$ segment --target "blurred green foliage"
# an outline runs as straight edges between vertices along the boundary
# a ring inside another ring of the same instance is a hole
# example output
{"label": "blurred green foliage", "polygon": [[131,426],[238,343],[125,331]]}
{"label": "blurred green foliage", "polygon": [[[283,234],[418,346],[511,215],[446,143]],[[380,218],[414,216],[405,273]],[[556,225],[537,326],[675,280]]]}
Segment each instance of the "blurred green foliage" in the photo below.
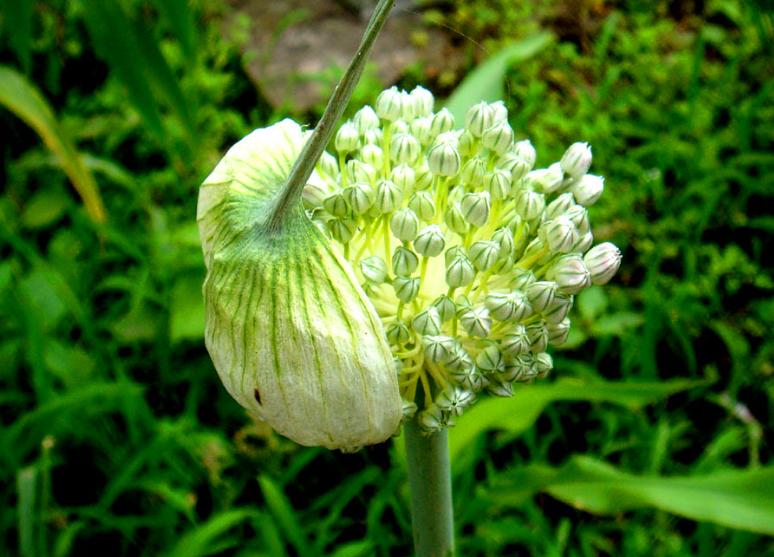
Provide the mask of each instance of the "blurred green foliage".
{"label": "blurred green foliage", "polygon": [[[283,116],[268,106],[245,75],[239,42],[250,26],[224,28],[229,8],[218,2],[171,0],[1,0],[0,5],[0,91],[9,91],[8,75],[36,92],[0,98],[0,278],[0,555],[384,556],[410,553],[410,518],[401,443],[384,444],[350,456],[299,447],[251,421],[222,389],[203,346],[201,296],[203,269],[194,219],[198,185],[233,141]],[[774,84],[772,6],[764,1],[647,2],[464,0],[427,6],[426,19],[459,29],[471,59],[470,78],[458,91],[492,85],[493,70],[473,72],[475,61],[501,51],[493,83],[502,82],[514,129],[537,145],[541,165],[558,159],[571,141],[589,141],[594,148],[593,172],[607,176],[607,193],[592,211],[598,241],[611,240],[624,249],[624,264],[615,283],[579,296],[569,348],[555,352],[557,382],[520,389],[513,399],[481,402],[452,432],[459,555],[635,556],[774,556],[772,447],[774,350],[774,250]],[[107,219],[91,217],[62,153],[93,179]],[[18,109],[35,95],[50,109],[42,126]],[[554,35],[533,57],[518,57],[540,31]],[[357,95],[372,102],[379,90],[371,78]],[[45,136],[53,130],[63,143],[59,149]]]}

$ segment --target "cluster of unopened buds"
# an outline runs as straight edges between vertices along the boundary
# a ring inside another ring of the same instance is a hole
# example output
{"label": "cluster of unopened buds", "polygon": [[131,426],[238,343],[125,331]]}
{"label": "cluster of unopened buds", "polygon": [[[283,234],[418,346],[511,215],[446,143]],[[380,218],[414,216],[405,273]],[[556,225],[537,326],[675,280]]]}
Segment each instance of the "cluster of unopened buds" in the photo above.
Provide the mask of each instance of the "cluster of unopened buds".
{"label": "cluster of unopened buds", "polygon": [[404,402],[404,420],[418,413],[419,424],[428,432],[450,425],[484,390],[498,396],[512,396],[514,384],[545,377],[554,365],[546,348],[564,343],[568,337],[573,296],[593,284],[604,284],[618,271],[622,253],[610,242],[594,245],[587,209],[603,194],[604,178],[587,173],[593,155],[586,143],[573,143],[559,162],[535,170],[536,151],[528,140],[516,141],[503,102],[477,104],[467,111],[463,130],[456,129],[454,116],[444,108],[434,113],[434,96],[421,86],[408,93],[394,87],[379,94],[375,108],[365,106],[340,127],[335,137],[335,155],[325,152],[303,194],[302,202],[312,220],[339,245],[382,321],[390,347],[398,364],[400,392]]}

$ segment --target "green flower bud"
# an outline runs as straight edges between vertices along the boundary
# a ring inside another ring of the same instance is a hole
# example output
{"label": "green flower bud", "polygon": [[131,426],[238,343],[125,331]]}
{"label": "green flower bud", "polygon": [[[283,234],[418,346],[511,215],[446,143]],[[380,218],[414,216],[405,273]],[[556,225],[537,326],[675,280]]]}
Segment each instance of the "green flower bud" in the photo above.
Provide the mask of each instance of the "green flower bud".
{"label": "green flower bud", "polygon": [[511,174],[503,170],[496,170],[485,174],[482,181],[485,189],[489,192],[492,198],[498,200],[502,200],[507,198],[510,192],[511,186]]}
{"label": "green flower bud", "polygon": [[578,142],[573,144],[564,154],[560,162],[561,170],[575,179],[579,178],[587,172],[591,164],[592,156],[591,147],[586,143],[582,143]]}
{"label": "green flower bud", "polygon": [[477,193],[468,193],[464,195],[460,203],[460,209],[466,221],[476,226],[481,227],[485,225],[491,209],[489,192],[479,192]]}
{"label": "green flower bud", "polygon": [[357,182],[343,189],[342,193],[355,215],[362,215],[373,205],[376,198],[376,192],[369,182]]}
{"label": "green flower bud", "polygon": [[498,258],[506,258],[513,254],[514,248],[514,241],[513,234],[509,228],[503,227],[496,230],[490,239],[499,245]]}
{"label": "green flower bud", "polygon": [[426,222],[432,221],[435,215],[435,203],[429,192],[423,191],[419,191],[412,195],[409,200],[408,205],[417,215],[420,220]]}
{"label": "green flower bud", "polygon": [[309,211],[322,206],[325,198],[328,196],[329,192],[327,186],[322,181],[318,182],[313,182],[310,180],[305,186],[302,195],[302,203],[305,209]]}
{"label": "green flower bud", "polygon": [[527,187],[541,193],[549,194],[554,192],[561,188],[563,177],[561,172],[556,172],[550,169],[541,169],[533,170],[524,177]]}
{"label": "green flower bud", "polygon": [[553,301],[542,311],[542,317],[550,324],[555,324],[561,322],[566,317],[573,305],[573,298],[571,295],[561,294],[556,294]]}
{"label": "green flower bud", "polygon": [[456,175],[460,171],[461,159],[460,154],[454,145],[448,142],[437,142],[429,149],[427,157],[427,163],[430,170],[434,175],[451,177]]}
{"label": "green flower bud", "polygon": [[420,286],[420,278],[416,277],[407,277],[397,276],[393,281],[393,289],[398,300],[405,303],[409,303],[415,299],[418,294]]}
{"label": "green flower bud", "polygon": [[409,402],[403,399],[403,422],[413,419],[418,409],[417,405],[413,402]]}
{"label": "green flower bud", "polygon": [[489,310],[493,318],[502,322],[517,322],[527,318],[533,313],[532,306],[524,293],[517,290],[506,293],[491,293],[486,296],[485,301],[485,305]]}
{"label": "green flower bud", "polygon": [[[466,373],[462,375],[462,379],[472,368],[475,368],[475,364],[467,352],[457,340],[450,350],[447,356],[443,361],[443,364],[446,369],[453,372],[458,371],[462,371]],[[454,379],[459,381],[457,374],[453,374]]]}
{"label": "green flower bud", "polygon": [[588,232],[580,236],[579,239],[573,247],[571,252],[580,253],[584,253],[591,248],[594,239],[591,231]]}
{"label": "green flower bud", "polygon": [[448,296],[444,295],[434,299],[431,305],[437,310],[442,322],[446,322],[454,318],[456,314],[456,305]]}
{"label": "green flower bud", "polygon": [[341,190],[339,190],[327,197],[323,202],[323,206],[330,215],[341,217],[345,217],[350,215],[350,207]]}
{"label": "green flower bud", "polygon": [[502,122],[507,122],[508,118],[508,111],[503,101],[499,100],[489,104],[493,111],[493,119],[495,124]]}
{"label": "green flower bud", "polygon": [[516,357],[511,361],[509,363],[515,372],[515,376],[513,380],[521,382],[528,381],[534,378],[537,373],[537,359],[535,355],[531,353],[525,353]]}
{"label": "green flower bud", "polygon": [[400,117],[404,122],[409,123],[418,116],[414,102],[414,100],[411,95],[411,94],[406,91],[401,91],[401,115]]}
{"label": "green flower bud", "polygon": [[386,327],[386,336],[390,344],[398,346],[405,345],[411,337],[411,334],[405,322],[401,320],[397,320],[396,322],[392,323]]}
{"label": "green flower bud", "polygon": [[417,420],[422,430],[428,433],[436,432],[449,425],[449,419],[440,408],[439,408],[434,404],[419,414]]}
{"label": "green flower bud", "polygon": [[553,220],[547,221],[538,229],[538,236],[543,243],[547,245],[552,253],[569,253],[578,240],[580,236],[577,229],[570,219],[562,215]]}
{"label": "green flower bud", "polygon": [[570,187],[570,191],[580,205],[587,206],[593,205],[601,196],[604,190],[604,178],[596,175],[586,174],[576,179]]}
{"label": "green flower bud", "polygon": [[465,128],[476,137],[481,137],[484,132],[494,124],[494,112],[491,106],[487,103],[483,101],[467,109],[466,116]]}
{"label": "green flower bud", "polygon": [[455,299],[456,313],[457,318],[459,318],[464,314],[472,309],[472,304],[468,297],[460,293]]}
{"label": "green flower bud", "polygon": [[567,210],[562,216],[568,218],[576,227],[582,236],[590,231],[590,226],[587,209],[580,205],[574,205]]}
{"label": "green flower bud", "polygon": [[431,307],[417,314],[412,321],[412,328],[421,335],[439,335],[440,333],[442,324],[441,319],[436,309]]}
{"label": "green flower bud", "polygon": [[334,217],[333,219],[329,220],[327,224],[330,235],[339,242],[344,243],[349,242],[357,231],[357,223],[352,219],[348,217]]}
{"label": "green flower bud", "polygon": [[514,139],[514,133],[512,128],[508,125],[507,120],[496,123],[484,131],[481,137],[483,145],[487,148],[501,155],[507,151],[512,147]]}
{"label": "green flower bud", "polygon": [[470,229],[458,202],[453,202],[444,215],[444,221],[450,229],[460,235],[464,234]]}
{"label": "green flower bud", "polygon": [[512,186],[510,195],[514,195],[516,191],[520,188],[520,182],[528,173],[531,169],[532,165],[520,156],[513,152],[506,152],[497,160],[496,168],[508,171],[511,175]]}
{"label": "green flower bud", "polygon": [[376,114],[383,120],[393,122],[397,120],[401,117],[402,107],[402,97],[398,88],[394,86],[378,94],[376,102]]}
{"label": "green flower bud", "polygon": [[545,379],[550,371],[553,369],[553,361],[550,355],[544,352],[545,353],[538,354],[535,359],[535,365],[534,367],[537,380],[538,379]]}
{"label": "green flower bud", "polygon": [[516,210],[521,217],[525,220],[530,221],[538,217],[543,213],[545,206],[545,199],[543,194],[533,191],[521,188],[515,196]]}
{"label": "green flower bud", "polygon": [[495,376],[490,378],[486,386],[487,391],[492,394],[496,396],[503,397],[512,397],[514,393],[513,392],[513,386],[509,383],[502,380]]}
{"label": "green flower bud", "polygon": [[450,248],[445,252],[444,257],[444,262],[447,267],[455,258],[460,257],[467,257],[467,252],[463,246],[456,245]]}
{"label": "green flower bud", "polygon": [[474,280],[476,273],[469,259],[463,255],[455,257],[447,266],[445,278],[448,285],[454,288],[466,286]]}
{"label": "green flower bud", "polygon": [[534,353],[544,352],[547,348],[549,335],[548,328],[548,324],[543,321],[532,323],[526,326],[527,335],[530,342],[530,350]]}
{"label": "green flower bud", "polygon": [[326,151],[324,151],[317,166],[320,173],[329,178],[336,180],[340,173],[338,162],[335,157]]}
{"label": "green flower bud", "polygon": [[410,242],[414,240],[418,234],[419,224],[419,220],[414,211],[409,208],[403,208],[393,214],[390,220],[390,227],[394,236],[400,240],[406,242]]}
{"label": "green flower bud", "polygon": [[363,162],[367,163],[375,168],[380,168],[383,164],[383,154],[382,150],[379,146],[371,144],[366,144],[361,149],[360,154],[360,158]]}
{"label": "green flower bud", "polygon": [[529,301],[532,305],[535,312],[542,312],[549,306],[555,297],[558,286],[554,281],[536,281],[527,287],[526,292]]}
{"label": "green flower bud", "polygon": [[345,154],[356,151],[359,147],[360,136],[357,128],[353,123],[348,121],[343,124],[336,133],[334,145],[336,149],[339,153]]}
{"label": "green flower bud", "polygon": [[590,273],[593,284],[598,285],[606,284],[615,274],[620,266],[622,256],[620,250],[613,244],[609,242],[605,242],[594,247],[587,252],[583,259]]}
{"label": "green flower bud", "polygon": [[512,152],[521,158],[528,163],[530,169],[534,166],[536,159],[536,152],[534,148],[529,140],[523,140],[516,143]]}
{"label": "green flower bud", "polygon": [[442,108],[439,112],[433,115],[431,123],[431,133],[433,136],[437,136],[443,133],[453,130],[455,122],[454,117],[448,109]]}
{"label": "green flower bud", "polygon": [[433,175],[426,163],[423,163],[421,166],[415,167],[415,181],[414,190],[424,190],[428,189],[432,185],[433,179]]}
{"label": "green flower bud", "polygon": [[357,280],[353,268],[297,204],[276,227],[262,226],[273,217],[273,203],[309,136],[299,125],[286,119],[270,127],[258,129],[233,146],[202,185],[199,194],[197,217],[207,273],[204,285],[205,343],[223,384],[236,401],[280,433],[306,446],[318,445],[348,450],[385,440],[395,432],[401,420],[402,406],[394,361],[378,315]]}
{"label": "green flower bud", "polygon": [[400,119],[391,123],[387,126],[387,130],[393,135],[406,133],[410,133],[409,126],[404,120]]}
{"label": "green flower bud", "polygon": [[390,179],[404,194],[408,195],[413,189],[415,182],[415,171],[406,163],[395,166],[390,173]]}
{"label": "green flower bud", "polygon": [[418,254],[428,257],[434,257],[438,255],[443,251],[445,244],[443,233],[438,225],[432,224],[421,230],[414,241],[414,247]]}
{"label": "green flower bud", "polygon": [[515,269],[514,278],[512,279],[510,284],[512,288],[525,292],[530,285],[537,281],[535,274],[532,271],[520,269]]}
{"label": "green flower bud", "polygon": [[398,133],[393,136],[390,145],[390,156],[392,161],[396,164],[400,164],[405,163],[410,165],[414,163],[420,154],[421,148],[419,141],[409,133]]}
{"label": "green flower bud", "polygon": [[346,163],[345,172],[348,183],[362,182],[366,182],[370,184],[375,184],[377,177],[377,173],[374,167],[367,163],[355,159],[351,159]]}
{"label": "green flower bud", "polygon": [[496,344],[490,344],[485,349],[480,352],[476,358],[476,365],[479,370],[488,375],[489,374],[500,372],[504,369],[504,361],[499,349]]}
{"label": "green flower bud", "polygon": [[463,158],[470,157],[474,155],[476,150],[476,139],[470,131],[464,130],[460,135],[458,139],[458,144],[457,146],[460,154]]}
{"label": "green flower bud", "polygon": [[521,324],[517,324],[500,340],[500,347],[502,352],[510,356],[516,356],[525,353],[529,351],[529,340],[525,326]]}
{"label": "green flower bud", "polygon": [[377,183],[375,205],[380,214],[391,213],[401,206],[403,195],[400,189],[391,180],[381,180]]}
{"label": "green flower bud", "polygon": [[409,128],[412,135],[419,141],[421,145],[427,145],[432,141],[433,137],[431,130],[431,119],[428,117],[420,117],[412,121]]}
{"label": "green flower bud", "polygon": [[363,136],[363,143],[366,144],[381,145],[383,141],[383,132],[381,128],[373,128],[368,130],[367,130]]}
{"label": "green flower bud", "polygon": [[500,247],[497,243],[490,241],[477,241],[472,244],[469,250],[469,256],[471,261],[478,271],[485,271],[491,268],[497,261],[499,257]]}
{"label": "green flower bud", "polygon": [[448,357],[455,346],[456,340],[451,337],[439,335],[426,335],[422,337],[422,343],[425,354],[431,362],[441,362]]}
{"label": "green flower bud", "polygon": [[377,285],[385,282],[387,275],[387,268],[386,264],[382,258],[378,256],[372,256],[362,259],[359,263],[359,267],[361,272],[368,282]]}
{"label": "green flower bud", "polygon": [[470,406],[475,401],[476,396],[473,391],[459,387],[460,386],[449,385],[446,389],[439,394],[434,403],[444,411],[456,416],[460,416],[466,407]]}
{"label": "green flower bud", "polygon": [[419,261],[417,255],[410,250],[400,246],[393,252],[392,259],[392,266],[394,274],[398,276],[409,276],[417,269]]}
{"label": "green flower bud", "polygon": [[486,161],[478,157],[474,157],[466,162],[463,166],[460,173],[460,181],[462,185],[468,189],[476,188],[482,181],[483,177],[486,172]]}
{"label": "green flower bud", "polygon": [[555,346],[563,345],[568,339],[570,328],[570,320],[567,317],[558,323],[548,323],[548,343]]}
{"label": "green flower bud", "polygon": [[414,106],[415,115],[419,117],[431,116],[434,106],[434,98],[431,92],[420,86],[416,86],[410,93]]}
{"label": "green flower bud", "polygon": [[545,211],[547,219],[551,220],[563,214],[576,204],[573,196],[569,193],[563,193],[557,197],[547,206]]}
{"label": "green flower bud", "polygon": [[487,338],[491,330],[491,326],[492,322],[489,310],[484,306],[478,306],[470,309],[459,318],[459,322],[470,336],[482,338]]}
{"label": "green flower bud", "polygon": [[362,137],[370,129],[378,128],[380,124],[379,118],[373,108],[367,105],[357,111],[353,119],[353,122],[359,133]]}
{"label": "green flower bud", "polygon": [[575,254],[571,254],[560,257],[554,264],[547,275],[548,278],[555,281],[558,285],[558,292],[565,294],[574,295],[591,285],[591,277],[590,273],[581,257]]}

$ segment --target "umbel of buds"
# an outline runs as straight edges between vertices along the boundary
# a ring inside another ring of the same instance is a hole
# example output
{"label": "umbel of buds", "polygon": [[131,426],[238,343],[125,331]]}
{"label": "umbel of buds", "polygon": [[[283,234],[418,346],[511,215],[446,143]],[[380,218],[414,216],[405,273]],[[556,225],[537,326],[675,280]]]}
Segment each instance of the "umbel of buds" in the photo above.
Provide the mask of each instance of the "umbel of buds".
{"label": "umbel of buds", "polygon": [[304,189],[301,205],[277,227],[266,223],[267,208],[306,141],[306,132],[289,120],[255,131],[235,145],[201,186],[198,210],[199,228],[208,271],[204,289],[207,315],[206,343],[224,385],[238,402],[265,420],[279,432],[303,444],[348,449],[382,441],[395,432],[401,420],[415,417],[426,433],[447,427],[484,393],[512,396],[514,385],[545,377],[554,365],[546,350],[567,340],[573,296],[593,284],[607,283],[620,266],[621,252],[608,242],[594,246],[587,208],[601,197],[603,178],[588,174],[592,150],[585,142],[572,145],[559,163],[535,170],[536,152],[528,140],[516,141],[503,103],[479,103],[468,110],[462,131],[445,108],[434,113],[434,97],[420,86],[409,93],[392,87],[341,125]]}

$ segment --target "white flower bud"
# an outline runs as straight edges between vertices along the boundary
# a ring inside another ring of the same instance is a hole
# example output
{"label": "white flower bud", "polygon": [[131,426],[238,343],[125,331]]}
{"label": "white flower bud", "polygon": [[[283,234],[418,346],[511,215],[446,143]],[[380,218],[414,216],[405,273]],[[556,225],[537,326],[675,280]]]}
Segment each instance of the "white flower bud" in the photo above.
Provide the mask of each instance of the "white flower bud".
{"label": "white flower bud", "polygon": [[451,131],[454,127],[455,121],[454,117],[448,109],[443,108],[433,116],[431,122],[431,134],[434,136],[438,136],[439,134]]}
{"label": "white flower bud", "polygon": [[422,430],[428,433],[434,433],[449,425],[449,419],[442,410],[434,404],[419,414],[417,420]]}
{"label": "white flower bud", "polygon": [[606,284],[615,274],[620,266],[622,255],[619,249],[613,244],[609,242],[605,242],[594,247],[587,252],[583,259],[591,275],[593,284],[598,285]]}
{"label": "white flower bud", "polygon": [[423,117],[431,115],[434,107],[434,97],[430,91],[420,86],[416,86],[410,93],[414,106],[415,115],[419,117]]}
{"label": "white flower bud", "polygon": [[456,305],[448,296],[442,295],[434,300],[431,305],[437,310],[441,318],[442,322],[447,322],[456,316]]}
{"label": "white flower bud", "polygon": [[450,287],[454,288],[466,286],[474,280],[476,273],[469,259],[463,255],[456,256],[447,266],[445,277],[446,282]]}
{"label": "white flower bud", "polygon": [[459,204],[460,203],[454,202],[447,210],[444,216],[444,220],[447,226],[453,231],[461,235],[467,233],[469,226],[465,219]]}
{"label": "white flower bud", "polygon": [[571,324],[569,319],[566,318],[557,323],[548,323],[548,343],[555,346],[563,345],[568,339]]}
{"label": "white flower bud", "polygon": [[378,128],[380,123],[378,115],[371,106],[366,105],[357,111],[353,119],[353,122],[359,133],[362,137],[370,129]]}
{"label": "white flower bud", "polygon": [[302,195],[302,203],[305,209],[309,211],[322,206],[325,198],[328,196],[329,192],[327,186],[322,181],[316,182],[310,180],[305,186]]}
{"label": "white flower bud", "polygon": [[359,262],[360,271],[368,282],[377,285],[385,282],[387,275],[387,268],[386,264],[382,258],[378,256],[371,256],[363,259]]}
{"label": "white flower bud", "polygon": [[535,359],[535,365],[534,367],[537,380],[538,379],[545,379],[550,371],[553,369],[553,361],[551,356],[544,352],[537,355]]}
{"label": "white flower bud", "polygon": [[502,200],[507,198],[510,192],[512,179],[509,172],[502,170],[495,170],[484,175],[482,180],[484,187],[490,194],[493,199],[498,200]]}
{"label": "white flower bud", "polygon": [[368,144],[381,145],[383,141],[383,132],[381,128],[373,128],[368,130],[367,130],[363,136],[363,143]]}
{"label": "white flower bud", "polygon": [[590,230],[585,234],[581,235],[579,239],[573,247],[572,252],[580,253],[584,253],[592,247],[593,241],[593,235]]}
{"label": "white flower bud", "polygon": [[451,337],[440,335],[424,335],[422,338],[422,343],[425,354],[431,362],[441,362],[448,357],[454,348],[457,341]]}
{"label": "white flower bud", "polygon": [[375,168],[381,168],[383,164],[383,153],[381,147],[371,144],[366,144],[361,149],[360,154],[360,158],[363,162],[367,163]]}
{"label": "white flower bud", "polygon": [[394,274],[398,276],[410,276],[417,268],[419,261],[417,255],[404,247],[400,246],[393,252],[392,259],[392,266]]}
{"label": "white flower bud", "polygon": [[513,253],[514,247],[514,240],[512,231],[509,228],[501,227],[494,232],[491,238],[492,241],[497,243],[500,247],[498,257],[501,258],[507,258]]}
{"label": "white flower bud", "polygon": [[508,111],[503,101],[499,100],[490,104],[493,111],[493,119],[495,124],[502,122],[507,122],[508,118]]}
{"label": "white flower bud", "polygon": [[476,137],[481,137],[484,132],[494,124],[494,111],[490,105],[483,101],[467,109],[466,116],[465,128]]}
{"label": "white flower bud", "polygon": [[435,224],[431,224],[420,231],[414,242],[414,248],[419,254],[428,257],[433,257],[439,255],[443,251],[445,244],[444,236],[439,226]]}
{"label": "white flower bud", "polygon": [[[456,313],[457,318],[459,318],[466,313],[472,309],[472,304],[469,298],[463,294],[461,294],[456,297],[455,301]],[[451,261],[447,261],[447,264]],[[448,251],[452,251],[451,249]]]}
{"label": "white flower bud", "polygon": [[347,217],[350,213],[350,208],[341,190],[339,190],[324,199],[323,204],[324,209],[331,215],[339,217]]}
{"label": "white flower bud", "polygon": [[509,377],[514,378],[511,380],[522,382],[531,380],[536,374],[536,356],[531,353],[523,353],[509,360],[507,363],[509,369],[507,369]]}
{"label": "white flower bud", "polygon": [[390,227],[395,237],[402,241],[412,242],[416,237],[419,227],[419,220],[414,212],[409,208],[405,208],[394,213],[390,220]]}
{"label": "white flower bud", "polygon": [[554,281],[536,281],[528,286],[526,290],[526,294],[535,312],[542,312],[549,306],[555,297],[558,286]]}
{"label": "white flower bud", "polygon": [[318,171],[322,174],[334,180],[337,179],[340,173],[338,162],[335,157],[326,151],[324,151],[318,164]]}
{"label": "white flower bud", "polygon": [[592,158],[592,154],[591,147],[586,143],[577,142],[570,146],[563,156],[560,162],[561,170],[575,179],[579,178],[587,172],[591,164]]}
{"label": "white flower bud", "polygon": [[509,284],[512,288],[526,292],[526,289],[532,284],[538,280],[535,275],[531,270],[515,269],[515,275]]}
{"label": "white flower bud", "polygon": [[460,135],[458,139],[458,149],[462,157],[469,157],[474,155],[476,150],[476,139],[470,131],[464,130]]}
{"label": "white flower bud", "polygon": [[327,224],[330,235],[336,240],[342,243],[345,243],[349,242],[357,231],[357,224],[353,219],[346,217],[336,217],[327,222]]}
{"label": "white flower bud", "polygon": [[492,322],[489,310],[484,306],[480,306],[471,309],[466,312],[459,318],[459,322],[470,336],[481,338],[487,338],[491,330],[491,326]]}
{"label": "white flower bud", "polygon": [[[470,371],[470,369],[475,367],[475,364],[466,350],[461,345],[457,340],[443,362],[444,366],[447,370],[454,371],[461,370]],[[453,375],[457,380],[457,375]]]}
{"label": "white flower bud", "polygon": [[501,372],[504,368],[504,361],[499,349],[496,344],[490,344],[480,352],[476,358],[476,365],[479,370],[486,374],[491,374]]}
{"label": "white flower bud", "polygon": [[569,253],[580,237],[578,230],[570,219],[562,215],[553,220],[547,221],[538,229],[538,236],[545,245],[547,245],[552,253]]}
{"label": "white flower bud", "polygon": [[420,154],[421,147],[417,139],[409,133],[398,133],[393,136],[390,145],[390,156],[392,161],[396,164],[406,163],[410,165],[414,163]]}
{"label": "white flower bud", "polygon": [[497,320],[503,322],[518,322],[528,317],[533,313],[532,306],[524,293],[520,291],[517,290],[505,293],[491,293],[486,296],[485,303],[491,314]]}
{"label": "white flower bud", "polygon": [[530,141],[526,139],[515,143],[513,153],[521,158],[528,163],[530,169],[534,166],[536,159],[536,152]]}
{"label": "white flower bud", "polygon": [[357,127],[352,122],[346,121],[339,129],[336,134],[334,143],[336,150],[340,153],[345,154],[356,151],[359,147],[360,139]]}
{"label": "white flower bud", "polygon": [[546,169],[539,169],[529,172],[524,179],[528,187],[542,193],[549,194],[554,192],[561,187],[563,179],[561,172],[555,172],[552,168]]}
{"label": "white flower bud", "polygon": [[514,393],[512,384],[504,381],[500,379],[499,374],[496,376],[490,377],[486,386],[487,391],[492,395],[506,398],[508,397],[512,397]]}
{"label": "white flower bud", "polygon": [[343,195],[355,215],[362,215],[373,205],[376,197],[376,192],[369,182],[357,182],[343,189]]}
{"label": "white flower bud", "polygon": [[403,399],[403,422],[405,422],[413,419],[418,409],[417,405],[413,402],[409,402]]}
{"label": "white flower bud", "polygon": [[545,210],[547,219],[551,220],[563,214],[576,204],[574,198],[570,193],[563,193],[555,198],[551,203],[549,203]]}
{"label": "white flower bud", "polygon": [[545,206],[545,199],[543,194],[526,189],[520,189],[516,195],[515,200],[515,207],[518,214],[525,220],[530,221],[538,217],[543,213]]}
{"label": "white flower bud", "polygon": [[561,322],[566,317],[573,305],[573,297],[570,295],[560,294],[556,294],[553,301],[542,311],[542,317],[550,324],[555,324]]}
{"label": "white flower bud", "polygon": [[396,296],[402,303],[409,303],[415,299],[418,294],[420,286],[420,277],[405,277],[399,276],[394,278],[392,285]]}
{"label": "white flower bud", "polygon": [[554,264],[547,275],[558,284],[558,293],[573,295],[578,293],[591,285],[591,275],[580,255],[572,254],[560,257]]}
{"label": "white flower bud", "polygon": [[486,161],[477,157],[475,157],[468,160],[463,166],[460,173],[460,182],[468,189],[472,189],[477,187],[481,182],[486,171]]}
{"label": "white flower bud", "polygon": [[394,86],[378,94],[376,102],[376,114],[383,120],[393,122],[397,120],[401,117],[402,107],[402,97],[400,91]]}
{"label": "white flower bud", "polygon": [[415,171],[407,164],[403,163],[394,167],[390,174],[391,181],[407,196],[413,189],[415,182]]}
{"label": "white flower bud", "polygon": [[419,117],[412,121],[409,128],[412,135],[417,138],[421,145],[427,145],[432,141],[433,137],[431,130],[431,119],[428,117]]}
{"label": "white flower bud", "polygon": [[401,205],[403,198],[402,190],[395,185],[391,180],[380,180],[377,185],[376,192],[375,206],[379,213],[390,213],[396,210]]}
{"label": "white flower bud", "polygon": [[435,175],[452,177],[456,175],[460,170],[461,160],[460,154],[453,144],[446,142],[437,142],[429,150],[427,156],[427,163],[430,170]]}
{"label": "white flower bud", "polygon": [[481,227],[486,223],[491,209],[490,200],[490,196],[488,192],[479,192],[477,193],[468,193],[464,195],[460,203],[460,208],[466,221],[476,226]]}
{"label": "white flower bud", "polygon": [[440,317],[436,309],[431,307],[417,314],[412,321],[412,328],[421,335],[439,335],[442,324]]}
{"label": "white flower bud", "polygon": [[585,174],[574,181],[570,187],[570,190],[579,204],[585,206],[593,205],[601,196],[604,190],[604,178],[599,176],[589,174]]}
{"label": "white flower bud", "polygon": [[424,190],[428,189],[432,185],[433,179],[433,175],[425,161],[421,165],[414,168],[415,172],[415,181],[414,190]]}
{"label": "white flower bud", "polygon": [[428,191],[419,191],[412,195],[409,200],[408,205],[417,215],[420,220],[425,222],[429,222],[434,218],[436,209],[434,200]]}
{"label": "white flower bud", "polygon": [[548,324],[543,321],[532,323],[526,326],[527,335],[530,342],[530,351],[534,353],[544,352],[547,348],[549,335],[548,330]]}
{"label": "white flower bud", "polygon": [[404,120],[400,119],[387,125],[386,129],[393,135],[405,133],[410,133],[409,126]]}
{"label": "white flower bud", "polygon": [[508,171],[511,175],[512,183],[513,183],[512,194],[520,187],[520,182],[528,173],[533,168],[531,164],[519,155],[513,152],[506,152],[497,161],[496,167]]}
{"label": "white flower bud", "polygon": [[485,271],[491,268],[496,263],[499,256],[500,247],[497,243],[490,241],[477,241],[472,244],[469,250],[469,258],[478,271]]}
{"label": "white flower bud", "polygon": [[439,394],[435,402],[438,407],[454,416],[460,416],[466,407],[470,406],[476,400],[476,395],[472,390],[456,386],[451,385]]}
{"label": "white flower bud", "polygon": [[403,345],[407,343],[411,337],[411,334],[406,324],[402,320],[398,320],[386,327],[386,336],[391,345]]}
{"label": "white flower bud", "polygon": [[512,147],[514,139],[514,132],[506,120],[494,124],[483,132],[482,137],[482,142],[485,147],[499,154],[503,154]]}
{"label": "white flower bud", "polygon": [[590,231],[590,225],[588,215],[588,210],[584,207],[580,205],[574,205],[565,211],[563,216],[570,219],[576,227],[581,235],[585,234]]}
{"label": "white flower bud", "polygon": [[503,353],[510,356],[516,356],[528,352],[529,348],[529,339],[527,335],[526,328],[523,324],[517,324],[501,339],[500,346]]}
{"label": "white flower bud", "polygon": [[404,122],[409,123],[418,116],[414,102],[414,100],[411,95],[411,94],[406,91],[401,91],[401,115],[400,117]]}
{"label": "white flower bud", "polygon": [[377,173],[374,167],[369,164],[353,158],[346,163],[345,171],[348,183],[362,182],[366,182],[370,184],[374,184],[377,177]]}

